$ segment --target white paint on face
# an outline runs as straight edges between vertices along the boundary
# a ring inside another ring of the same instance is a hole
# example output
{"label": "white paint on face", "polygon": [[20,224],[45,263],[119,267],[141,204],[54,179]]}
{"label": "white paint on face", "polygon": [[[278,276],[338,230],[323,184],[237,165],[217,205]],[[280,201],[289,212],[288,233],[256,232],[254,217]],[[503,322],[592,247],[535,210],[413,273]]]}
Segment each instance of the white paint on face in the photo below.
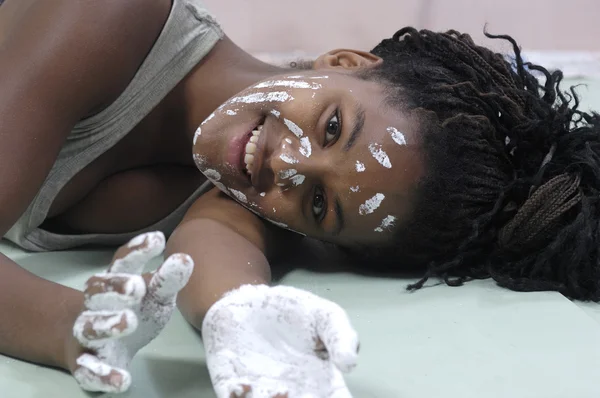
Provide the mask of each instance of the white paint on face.
{"label": "white paint on face", "polygon": [[198,127],[194,135],[193,141],[193,145],[196,145],[197,139],[200,137],[201,133],[201,127]]}
{"label": "white paint on face", "polygon": [[287,229],[288,228],[287,224],[279,222],[272,220],[268,219],[266,220],[277,226],[281,228]]}
{"label": "white paint on face", "polygon": [[358,186],[350,187],[350,191],[355,193],[360,191],[360,187],[357,185]]}
{"label": "white paint on face", "polygon": [[227,194],[228,194],[228,190],[226,186],[225,185],[221,183],[216,181],[212,181],[213,185],[214,185],[221,191]]}
{"label": "white paint on face", "polygon": [[194,161],[197,166],[199,169],[203,169],[206,163],[206,158],[203,156],[197,153],[194,153],[193,156]]}
{"label": "white paint on face", "polygon": [[383,167],[388,168],[392,168],[392,166],[388,156],[383,150],[381,144],[371,143],[368,147],[372,155]]}
{"label": "white paint on face", "polygon": [[276,213],[276,208],[273,207],[273,213]]}
{"label": "white paint on face", "polygon": [[316,90],[322,88],[321,84],[315,83],[309,83],[305,81],[281,80],[274,81],[270,81],[262,82],[254,86],[254,88],[267,88],[282,87],[300,89],[311,89]]}
{"label": "white paint on face", "polygon": [[313,98],[314,99],[316,95],[316,93],[313,93],[311,98]]}
{"label": "white paint on face", "polygon": [[385,195],[381,193],[377,193],[376,195],[369,199],[363,204],[359,206],[359,214],[361,215],[365,215],[373,213],[381,204],[384,199],[385,199]]}
{"label": "white paint on face", "polygon": [[382,221],[379,227],[375,228],[374,231],[377,232],[382,232],[387,229],[388,229],[393,226],[396,220],[396,217],[391,215],[387,215]]}
{"label": "white paint on face", "polygon": [[283,170],[278,173],[280,178],[283,179],[287,179],[297,174],[297,170],[293,169],[285,169],[287,170]]}
{"label": "white paint on face", "polygon": [[328,76],[314,76],[310,77],[310,79],[327,79],[330,77]]}
{"label": "white paint on face", "polygon": [[247,199],[246,195],[239,191],[234,189],[230,189],[231,194],[239,201],[242,203],[246,204],[247,203]]}
{"label": "white paint on face", "polygon": [[292,79],[296,79],[305,78],[302,76],[298,75],[294,75],[292,76],[288,76],[285,78]]}
{"label": "white paint on face", "polygon": [[203,174],[212,181],[220,181],[221,177],[221,174],[217,171],[213,169],[208,169],[204,171]]}
{"label": "white paint on face", "polygon": [[286,185],[283,183],[276,183],[276,185],[280,187],[284,187]]}
{"label": "white paint on face", "polygon": [[301,185],[304,181],[306,176],[299,174],[292,176],[291,180],[294,186],[296,186]]}
{"label": "white paint on face", "polygon": [[289,138],[285,138],[285,142],[289,143],[287,144],[292,144],[293,143],[291,139]]}
{"label": "white paint on face", "polygon": [[301,146],[299,150],[302,155],[308,158],[310,157],[312,152],[312,148],[308,137],[304,137],[300,139],[300,142]]}
{"label": "white paint on face", "polygon": [[366,169],[365,165],[361,162],[360,161],[356,161],[356,171],[360,173],[365,171]]}
{"label": "white paint on face", "polygon": [[266,195],[266,193],[265,192],[262,192],[259,194],[261,197],[265,197]]}
{"label": "white paint on face", "polygon": [[237,110],[227,110],[226,113],[228,115],[233,116],[237,114],[237,112],[236,112]]}
{"label": "white paint on face", "polygon": [[271,113],[273,115],[278,118],[280,117],[280,112],[276,110],[272,110]]}
{"label": "white paint on face", "polygon": [[213,118],[214,118],[215,114],[214,112],[210,114],[201,124],[201,126],[208,122],[209,121]]}
{"label": "white paint on face", "polygon": [[225,104],[246,103],[250,104],[253,103],[276,102],[284,102],[289,101],[294,99],[291,95],[286,92],[280,91],[278,92],[270,92],[266,93],[262,92],[256,93],[251,94],[240,97],[234,97]]}
{"label": "white paint on face", "polygon": [[297,125],[291,121],[287,119],[284,119],[284,121],[285,125],[289,128],[291,132],[299,138],[303,136],[303,132],[301,128]]}
{"label": "white paint on face", "polygon": [[407,143],[404,134],[402,133],[394,127],[388,127],[387,130],[390,134],[393,140],[399,145],[406,145]]}
{"label": "white paint on face", "polygon": [[298,160],[293,157],[286,154],[282,154],[281,156],[280,154],[280,159],[289,164],[294,164],[298,163]]}

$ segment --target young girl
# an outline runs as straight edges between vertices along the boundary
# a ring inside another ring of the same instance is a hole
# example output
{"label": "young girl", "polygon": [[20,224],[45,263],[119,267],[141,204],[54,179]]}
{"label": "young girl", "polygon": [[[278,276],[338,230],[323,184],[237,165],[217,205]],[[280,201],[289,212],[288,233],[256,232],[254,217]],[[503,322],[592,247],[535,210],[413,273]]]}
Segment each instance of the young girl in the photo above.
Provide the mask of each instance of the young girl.
{"label": "young girl", "polygon": [[[108,271],[90,278],[83,293],[39,279],[0,255],[0,353],[69,370],[86,391],[124,392],[132,382],[126,368],[137,351],[160,333],[176,304],[190,323],[202,331],[211,378],[219,397],[349,397],[342,374],[355,366],[359,342],[342,308],[309,293],[288,287],[270,287],[269,261],[305,235],[329,242],[388,271],[416,265],[428,271],[416,288],[435,275],[456,286],[471,278],[492,277],[502,285],[517,290],[556,290],[576,299],[600,300],[599,246],[600,116],[577,111],[577,99],[559,90],[561,74],[523,63],[517,46],[511,37],[499,36],[514,45],[515,62],[474,44],[468,35],[402,29],[368,53],[341,49],[323,54],[306,68],[284,69],[262,63],[231,43],[199,0],[104,0],[100,2],[6,0],[0,8],[0,227],[5,238],[30,251],[62,250],[88,244],[122,244]],[[168,258],[155,273],[140,274],[145,263],[166,248]]]}

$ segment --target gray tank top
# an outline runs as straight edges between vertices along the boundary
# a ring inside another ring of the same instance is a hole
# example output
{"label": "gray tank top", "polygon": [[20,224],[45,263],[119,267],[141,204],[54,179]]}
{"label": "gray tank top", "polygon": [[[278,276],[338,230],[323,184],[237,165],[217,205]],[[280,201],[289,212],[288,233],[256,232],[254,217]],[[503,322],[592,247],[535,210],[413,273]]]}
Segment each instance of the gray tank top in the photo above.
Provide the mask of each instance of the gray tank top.
{"label": "gray tank top", "polygon": [[192,70],[223,36],[222,30],[200,0],[173,0],[171,12],[157,41],[131,82],[117,100],[100,113],[79,122],[71,132],[48,176],[37,194],[24,213],[4,237],[24,249],[32,251],[45,251],[62,250],[89,244],[118,245],[143,232],[159,230],[169,235],[181,220],[185,212],[198,197],[213,187],[208,181],[199,187],[194,194],[183,203],[171,214],[162,220],[144,229],[123,234],[93,234],[69,235],[52,233],[39,228],[46,218],[50,207],[60,190],[81,170],[122,139]]}

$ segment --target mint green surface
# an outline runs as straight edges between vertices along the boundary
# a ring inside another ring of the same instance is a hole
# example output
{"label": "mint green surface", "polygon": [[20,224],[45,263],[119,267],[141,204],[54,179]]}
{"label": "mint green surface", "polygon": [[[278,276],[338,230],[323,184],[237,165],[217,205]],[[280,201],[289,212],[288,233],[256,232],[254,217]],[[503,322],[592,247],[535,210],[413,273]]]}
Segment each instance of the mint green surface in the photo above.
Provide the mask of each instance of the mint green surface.
{"label": "mint green surface", "polygon": [[[361,337],[361,354],[358,368],[346,379],[355,398],[600,398],[600,306],[592,303],[574,303],[555,293],[517,293],[497,287],[490,281],[477,281],[460,288],[433,286],[414,293],[407,293],[404,286],[412,280],[387,279],[359,276],[347,273],[318,273],[298,269],[285,276],[282,283],[306,289],[337,302],[346,309]],[[132,365],[133,387],[123,398],[184,398],[199,397],[214,398],[205,364],[202,346],[198,335],[177,313],[162,334],[136,357]],[[0,242],[0,250],[31,271],[50,280],[80,289],[89,276],[105,269],[113,251],[86,250],[55,253],[28,254]],[[91,396],[80,390],[68,374],[0,356],[0,398],[78,398]],[[600,83],[592,82],[584,95],[600,110]]]}

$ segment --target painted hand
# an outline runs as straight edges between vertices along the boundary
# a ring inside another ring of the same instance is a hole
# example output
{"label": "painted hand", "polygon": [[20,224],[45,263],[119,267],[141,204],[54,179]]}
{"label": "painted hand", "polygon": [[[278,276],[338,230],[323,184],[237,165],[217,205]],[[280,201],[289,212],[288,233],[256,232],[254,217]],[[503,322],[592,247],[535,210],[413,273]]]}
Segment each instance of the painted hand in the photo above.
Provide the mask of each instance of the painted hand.
{"label": "painted hand", "polygon": [[359,346],[358,335],[352,327],[344,310],[336,304],[305,291],[285,286],[269,287],[264,285],[256,286],[246,285],[227,294],[208,311],[203,323],[202,332],[210,375],[218,398],[351,398],[341,372],[350,372],[356,365]]}
{"label": "painted hand", "polygon": [[175,307],[177,293],[186,285],[193,270],[193,261],[189,256],[182,254],[173,254],[156,271],[146,274],[140,274],[148,261],[162,253],[165,246],[165,237],[159,231],[138,236],[117,250],[108,272],[96,274],[87,281],[84,292],[85,300],[85,308],[74,324],[73,333],[79,348],[73,374],[83,390],[116,393],[127,391],[131,383],[131,376],[127,369],[134,355],[157,336],[167,323]]}

